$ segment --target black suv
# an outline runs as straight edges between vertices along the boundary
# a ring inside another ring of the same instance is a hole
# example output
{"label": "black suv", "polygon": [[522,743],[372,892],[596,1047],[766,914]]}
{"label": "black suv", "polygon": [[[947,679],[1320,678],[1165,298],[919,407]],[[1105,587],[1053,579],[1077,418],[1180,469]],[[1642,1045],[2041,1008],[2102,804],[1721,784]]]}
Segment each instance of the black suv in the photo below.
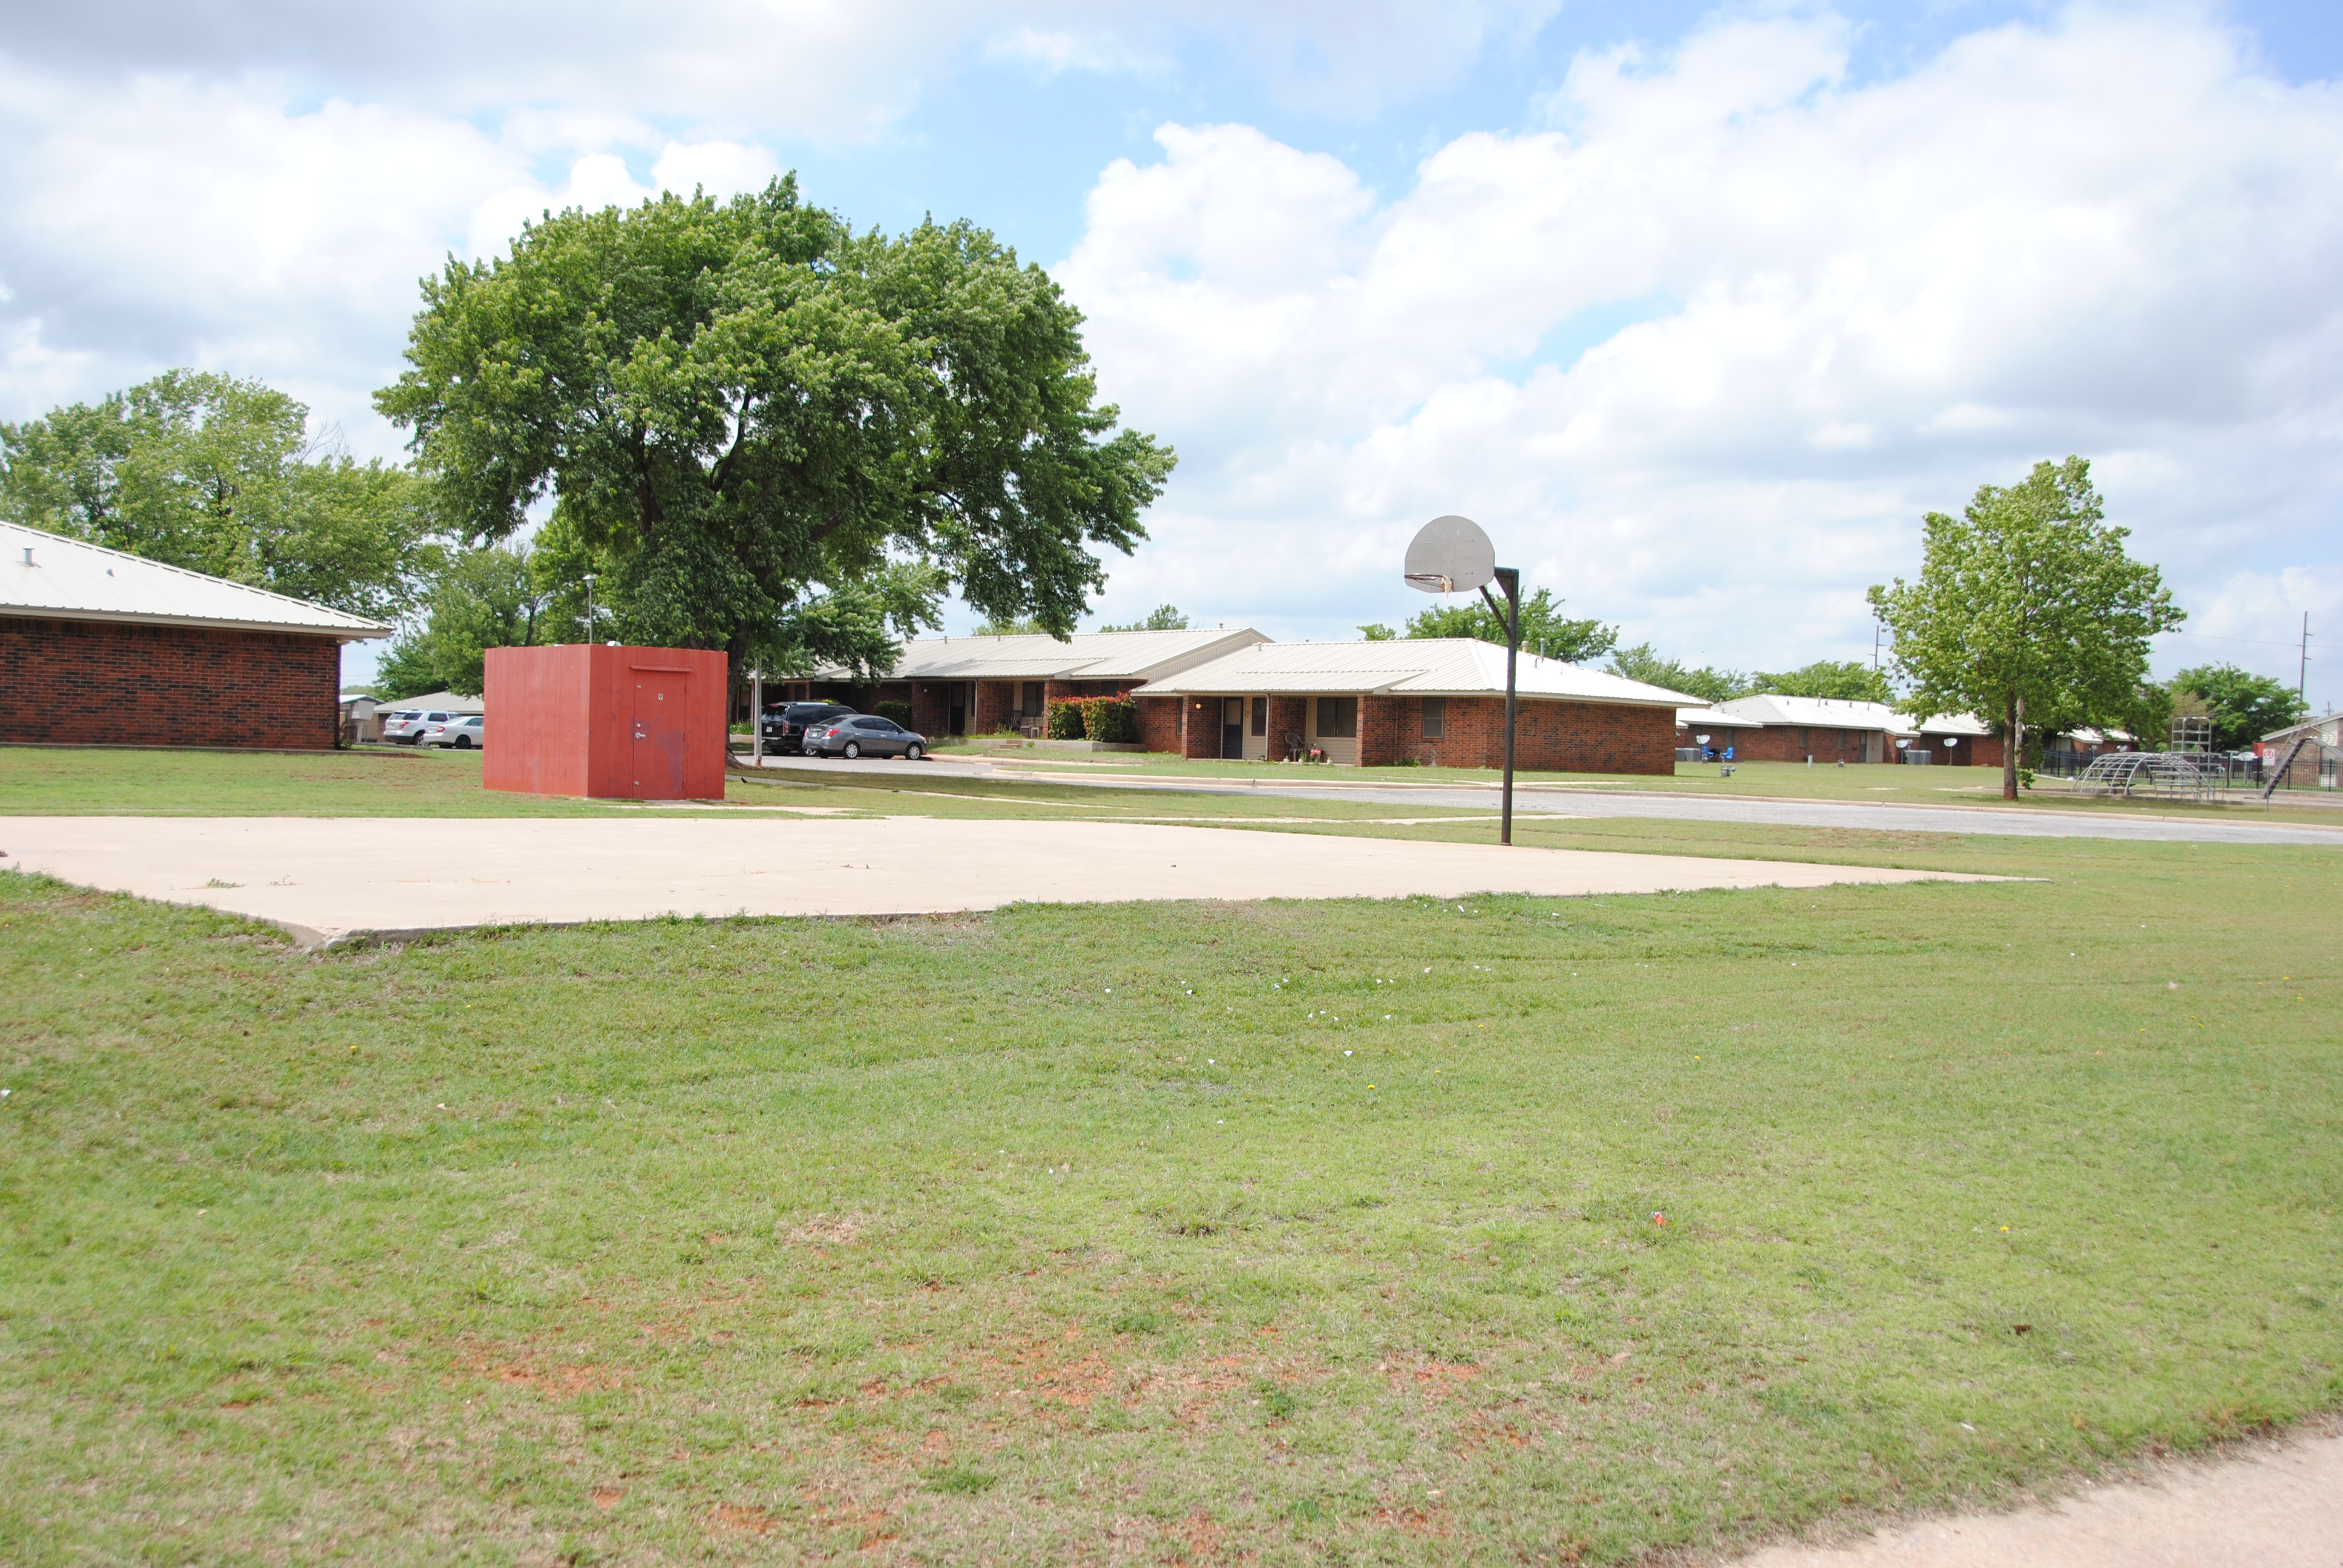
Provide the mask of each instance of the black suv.
{"label": "black suv", "polygon": [[825,722],[840,716],[851,716],[859,711],[847,705],[831,702],[800,702],[767,711],[762,721],[763,739],[767,751],[782,755],[800,753],[808,723]]}

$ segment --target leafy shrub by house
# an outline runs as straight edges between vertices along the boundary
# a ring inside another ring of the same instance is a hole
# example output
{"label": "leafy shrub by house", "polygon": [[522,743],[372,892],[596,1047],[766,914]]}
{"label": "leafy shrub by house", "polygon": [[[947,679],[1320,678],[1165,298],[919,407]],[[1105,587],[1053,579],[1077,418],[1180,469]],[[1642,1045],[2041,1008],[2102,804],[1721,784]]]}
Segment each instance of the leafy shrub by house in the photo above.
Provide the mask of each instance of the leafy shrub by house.
{"label": "leafy shrub by house", "polygon": [[1083,706],[1080,700],[1057,700],[1046,704],[1046,736],[1052,739],[1078,739],[1086,738]]}
{"label": "leafy shrub by house", "polygon": [[898,700],[882,700],[876,704],[874,709],[877,716],[888,719],[906,729],[912,729],[912,709],[909,703]]}
{"label": "leafy shrub by house", "polygon": [[1081,703],[1087,737],[1094,741],[1112,743],[1136,743],[1140,739],[1135,701],[1127,694],[1087,699]]}

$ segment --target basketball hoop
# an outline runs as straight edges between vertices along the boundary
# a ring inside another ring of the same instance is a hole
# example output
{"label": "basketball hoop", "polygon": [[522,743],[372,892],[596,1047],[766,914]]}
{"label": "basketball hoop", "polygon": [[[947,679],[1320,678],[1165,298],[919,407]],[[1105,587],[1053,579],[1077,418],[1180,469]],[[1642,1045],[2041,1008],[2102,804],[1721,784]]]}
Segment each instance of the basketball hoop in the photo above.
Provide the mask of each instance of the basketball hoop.
{"label": "basketball hoop", "polygon": [[1435,518],[1418,532],[1406,552],[1403,577],[1408,585],[1426,593],[1442,594],[1473,591],[1496,579],[1493,546],[1485,532],[1471,520],[1454,514]]}

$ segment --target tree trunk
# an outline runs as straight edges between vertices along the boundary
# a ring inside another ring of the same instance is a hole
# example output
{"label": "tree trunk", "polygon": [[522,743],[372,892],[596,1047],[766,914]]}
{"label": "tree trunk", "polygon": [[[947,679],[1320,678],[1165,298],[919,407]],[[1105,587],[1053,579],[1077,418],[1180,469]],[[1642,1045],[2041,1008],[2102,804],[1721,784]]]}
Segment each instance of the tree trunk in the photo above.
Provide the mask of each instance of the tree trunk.
{"label": "tree trunk", "polygon": [[2005,700],[2005,759],[2003,767],[2002,797],[2006,801],[2016,801],[2018,798],[2017,769],[2024,744],[2022,699],[2012,697]]}

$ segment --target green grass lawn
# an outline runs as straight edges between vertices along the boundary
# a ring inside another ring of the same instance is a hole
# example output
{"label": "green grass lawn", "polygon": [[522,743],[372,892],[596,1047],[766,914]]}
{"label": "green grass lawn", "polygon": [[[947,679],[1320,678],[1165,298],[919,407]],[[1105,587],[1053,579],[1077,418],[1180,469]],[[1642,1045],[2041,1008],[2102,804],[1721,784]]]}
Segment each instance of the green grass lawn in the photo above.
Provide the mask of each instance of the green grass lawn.
{"label": "green grass lawn", "polygon": [[[0,815],[606,816],[614,811],[694,811],[698,807],[517,795],[480,789],[478,754],[378,748],[312,754],[204,752],[173,749],[0,748]],[[812,761],[729,782],[727,805],[881,811],[887,814],[1233,819],[1299,817],[1342,822],[1393,817],[1487,816],[1496,801],[1472,814],[1449,807],[1292,800],[1176,792],[1179,782],[1259,778],[1265,782],[1350,785],[1491,782],[1495,775],[1474,770],[1297,768],[1111,756],[1105,760],[1021,761],[993,782],[970,780],[906,763],[876,774],[850,773]],[[1789,764],[1749,764],[1727,780],[1685,767],[1674,781],[1590,775],[1523,775],[1523,779],[1598,789],[1855,799],[1896,804],[2000,806],[1996,799],[1957,792],[1958,770],[1905,768],[1808,769]],[[2309,803],[2273,809],[2082,800],[2047,789],[2026,797],[2023,806],[2203,817],[2226,821],[2298,821],[2334,826],[2343,842],[2343,811]],[[1172,788],[1161,792],[1101,790],[1076,780],[1104,777],[1158,779]],[[1548,796],[1521,801],[1523,812],[1598,809],[1580,799]]]}
{"label": "green grass lawn", "polygon": [[11,1562],[1203,1562],[1433,1563],[1629,1560],[1659,1548],[1727,1546],[1828,1516],[1973,1503],[2157,1445],[2190,1448],[2343,1401],[2343,1124],[2335,852],[1599,822],[1555,825],[1578,841],[1938,864],[2046,880],[1603,899],[1011,908],[990,916],[895,921],[679,922],[485,933],[395,949],[297,956],[269,930],[0,873],[0,1418],[13,1483],[0,1500],[0,1557]]}
{"label": "green grass lawn", "polygon": [[478,753],[377,749],[309,754],[204,752],[173,749],[0,748],[0,815],[90,815],[385,817],[608,816],[614,813],[719,814],[743,809],[842,810],[894,815],[1228,819],[1297,818],[1339,822],[1403,816],[1483,819],[1491,813],[1441,807],[1396,809],[1384,803],[1315,802],[1172,792],[1117,793],[1043,779],[974,780],[901,763],[876,775],[809,768],[729,778],[724,802],[642,802],[521,795],[484,789]]}

